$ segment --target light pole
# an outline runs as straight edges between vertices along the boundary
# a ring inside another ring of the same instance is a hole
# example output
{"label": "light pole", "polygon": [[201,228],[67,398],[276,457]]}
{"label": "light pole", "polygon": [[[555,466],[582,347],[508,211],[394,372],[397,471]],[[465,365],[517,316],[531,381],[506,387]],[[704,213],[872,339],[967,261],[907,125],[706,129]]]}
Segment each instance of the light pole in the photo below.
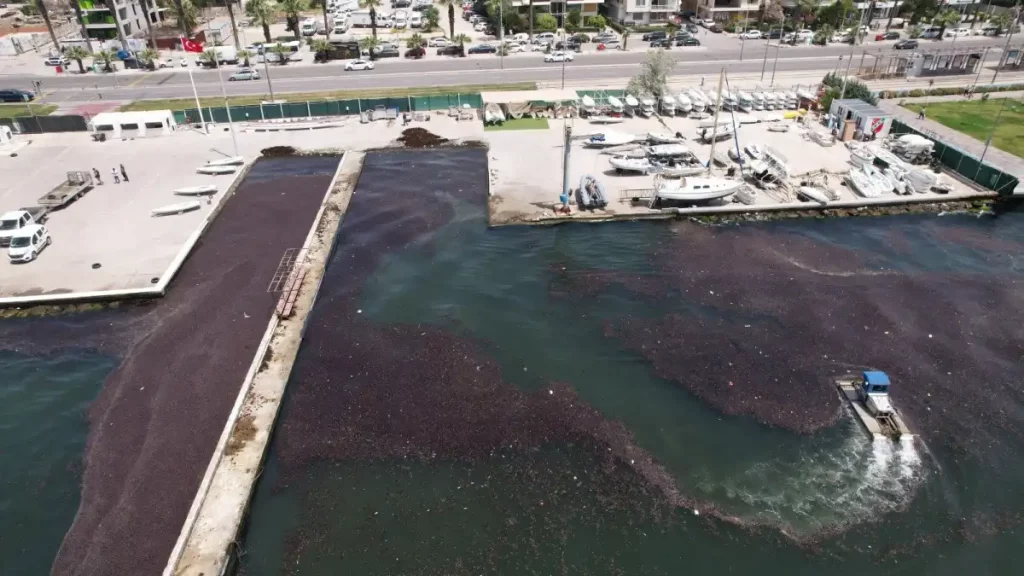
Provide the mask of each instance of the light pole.
{"label": "light pole", "polygon": [[1009,98],[1003,98],[1001,106],[986,140],[984,149],[979,161],[978,171],[976,172],[975,179],[976,180],[984,160],[985,156],[993,138],[995,129],[998,126],[999,120]]}
{"label": "light pole", "polygon": [[504,53],[506,48],[504,42],[504,32],[503,9],[504,0],[499,0],[499,52],[498,50],[500,65],[500,69],[503,70],[503,61]]}
{"label": "light pole", "polygon": [[844,98],[849,73],[857,38],[859,36],[863,22],[865,12],[861,10],[861,15],[853,36],[853,42],[851,45],[851,49],[849,57],[847,71],[844,76],[841,91],[839,98],[840,100]]}
{"label": "light pole", "polygon": [[236,135],[233,127],[233,123],[223,78],[221,72],[221,68],[220,64],[215,62],[215,67],[217,68],[217,72],[228,120],[235,156],[239,156]]}
{"label": "light pole", "polygon": [[995,83],[997,77],[1001,66],[1008,53],[1008,48],[1019,19],[1019,10],[1015,7],[1012,12],[1014,17],[1013,18],[1007,39],[1005,44],[994,74],[991,83]]}
{"label": "light pole", "polygon": [[267,59],[267,47],[265,44],[263,47],[263,60],[266,78],[267,78],[269,93],[270,91],[270,101],[273,102],[275,101],[272,85],[271,77],[269,73],[269,69]]}

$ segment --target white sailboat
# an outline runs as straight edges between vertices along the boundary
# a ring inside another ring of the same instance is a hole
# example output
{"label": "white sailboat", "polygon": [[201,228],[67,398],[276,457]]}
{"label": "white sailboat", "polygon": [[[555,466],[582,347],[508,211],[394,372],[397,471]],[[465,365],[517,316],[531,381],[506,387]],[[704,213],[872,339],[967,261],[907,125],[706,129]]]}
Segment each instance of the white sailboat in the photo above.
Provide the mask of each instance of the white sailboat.
{"label": "white sailboat", "polygon": [[808,186],[801,186],[798,190],[798,196],[802,197],[810,201],[816,202],[821,205],[826,205],[829,200],[828,196],[822,191],[816,188]]}
{"label": "white sailboat", "polygon": [[232,157],[227,157],[222,159],[207,161],[205,165],[208,166],[235,166],[244,164],[244,158],[241,156],[236,156]]}
{"label": "white sailboat", "polygon": [[653,98],[645,97],[640,102],[639,114],[645,117],[652,117],[655,113],[655,107],[656,103]]}
{"label": "white sailboat", "polygon": [[652,164],[648,158],[640,158],[624,155],[619,156],[612,156],[609,160],[610,165],[615,169],[616,173],[621,174],[625,172],[630,172],[646,174],[652,170]]}
{"label": "white sailboat", "polygon": [[179,214],[196,210],[201,207],[201,203],[198,201],[187,201],[184,202],[168,205],[154,209],[151,212],[152,216],[163,216]]}
{"label": "white sailboat", "polygon": [[786,107],[789,109],[797,109],[798,105],[798,99],[796,93],[791,91],[785,92]]}
{"label": "white sailboat", "polygon": [[198,196],[215,194],[218,190],[217,186],[212,184],[203,185],[179,188],[174,190],[172,194],[186,196]]}
{"label": "white sailboat", "polygon": [[622,115],[625,111],[625,107],[622,102],[614,96],[608,96],[609,111],[611,115]]}
{"label": "white sailboat", "polygon": [[865,165],[861,168],[868,177],[873,181],[874,181],[882,193],[894,192],[896,186],[895,181],[872,165]]}
{"label": "white sailboat", "polygon": [[596,148],[604,148],[623,145],[631,143],[635,140],[635,135],[612,131],[605,131],[605,132],[593,135],[583,143],[585,147]]}
{"label": "white sailboat", "polygon": [[817,99],[816,95],[808,90],[800,89],[796,93],[799,98],[807,100],[814,101]]}
{"label": "white sailboat", "polygon": [[661,97],[661,108],[663,113],[668,116],[675,116],[677,104],[676,99],[670,95],[666,94]]}
{"label": "white sailboat", "polygon": [[680,177],[659,176],[655,182],[655,195],[657,200],[681,202],[700,202],[727,197],[735,193],[742,185],[742,181],[717,178]]}
{"label": "white sailboat", "polygon": [[222,166],[212,165],[210,166],[203,166],[196,169],[197,173],[209,175],[220,175],[231,174],[235,172],[237,168],[234,166]]}
{"label": "white sailboat", "polygon": [[859,195],[865,198],[876,198],[880,196],[881,192],[873,181],[862,171],[858,169],[852,169],[847,176],[847,182],[854,191]]}
{"label": "white sailboat", "polygon": [[625,103],[624,110],[626,114],[631,116],[635,116],[639,107],[639,103],[637,99],[631,94],[627,94],[625,97]]}
{"label": "white sailboat", "polygon": [[714,90],[708,90],[706,93],[707,97],[706,98],[707,106],[708,110],[716,108],[719,97],[718,93]]}
{"label": "white sailboat", "polygon": [[647,140],[652,144],[658,145],[659,144],[677,144],[683,141],[682,137],[665,132],[647,132]]}

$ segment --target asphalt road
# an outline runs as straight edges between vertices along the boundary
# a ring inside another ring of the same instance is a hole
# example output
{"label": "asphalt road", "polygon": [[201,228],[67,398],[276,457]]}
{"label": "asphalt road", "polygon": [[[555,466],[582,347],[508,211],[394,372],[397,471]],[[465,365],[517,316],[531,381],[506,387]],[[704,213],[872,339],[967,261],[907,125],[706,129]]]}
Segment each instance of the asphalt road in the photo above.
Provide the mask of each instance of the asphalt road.
{"label": "asphalt road", "polygon": [[[565,65],[544,62],[541,54],[517,54],[501,59],[493,55],[476,55],[463,58],[430,57],[419,61],[392,59],[378,61],[376,70],[345,72],[340,62],[320,65],[300,64],[270,66],[269,70],[275,93],[357,89],[374,89],[521,82],[560,83],[563,77],[567,83],[578,85],[582,82],[627,78],[634,75],[646,52],[577,53],[575,60]],[[48,102],[67,102],[106,100],[133,100],[192,97],[187,71],[180,69],[150,72],[128,71],[103,75],[70,75],[42,79]],[[715,75],[724,67],[730,75],[760,73],[764,64],[766,42],[749,40],[741,53],[739,49],[675,48],[669,53],[678,60],[672,75]],[[834,69],[842,55],[844,68],[851,52],[851,46],[784,46],[778,49],[777,72],[786,72]],[[217,70],[198,70],[193,73],[200,96],[216,96],[221,94]],[[267,80],[224,83],[228,95],[267,94]],[[38,76],[10,75],[0,77],[2,87],[30,88]],[[854,67],[863,54],[892,54],[891,45],[869,45],[853,47]],[[992,46],[987,62],[991,65],[998,59],[1003,39],[972,40],[971,47]],[[775,45],[767,50],[766,82],[775,66]],[[222,71],[226,78],[237,67],[225,67]],[[951,48],[947,42],[934,48]]]}

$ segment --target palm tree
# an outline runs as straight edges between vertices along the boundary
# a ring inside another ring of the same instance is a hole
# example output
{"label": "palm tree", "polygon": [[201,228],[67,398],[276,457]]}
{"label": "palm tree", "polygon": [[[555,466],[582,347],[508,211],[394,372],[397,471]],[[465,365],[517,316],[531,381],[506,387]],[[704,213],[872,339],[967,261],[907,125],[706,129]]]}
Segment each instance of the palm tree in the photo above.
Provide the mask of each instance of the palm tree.
{"label": "palm tree", "polygon": [[88,58],[91,53],[84,48],[76,45],[68,47],[65,51],[65,56],[73,60],[75,60],[79,68],[81,74],[85,73],[83,62],[83,59]]}
{"label": "palm tree", "polygon": [[373,38],[377,38],[377,25],[376,18],[377,14],[376,9],[383,6],[382,0],[359,0],[359,6],[364,9],[368,9],[370,13],[371,25],[371,33]]}
{"label": "palm tree", "polygon": [[[315,61],[319,61],[326,62],[327,60],[326,56],[333,48],[333,46],[329,40],[322,38],[314,38],[309,43],[311,49],[315,55]],[[318,60],[321,54],[325,56],[322,60]]]}
{"label": "palm tree", "polygon": [[291,55],[291,49],[288,47],[280,43],[278,43],[273,46],[269,48],[269,52],[278,55],[278,63],[281,65],[286,65],[288,62]]}
{"label": "palm tree", "polygon": [[274,7],[269,0],[249,0],[245,5],[245,13],[255,21],[261,25],[266,43],[271,43],[270,26],[274,17],[275,11]]}
{"label": "palm tree", "polygon": [[94,63],[98,63],[103,65],[105,71],[110,72],[112,71],[112,63],[115,58],[115,53],[110,50],[103,49],[93,53]]}
{"label": "palm tree", "polygon": [[408,38],[407,37],[406,44],[407,48],[412,49],[421,47],[425,45],[425,40],[423,36],[419,33],[415,33]]}
{"label": "palm tree", "polygon": [[422,12],[424,21],[423,28],[427,33],[439,27],[439,13],[436,7],[431,6]]}
{"label": "palm tree", "polygon": [[455,15],[455,6],[462,4],[457,0],[441,0],[441,5],[447,7],[447,11],[450,31],[450,37],[454,43],[455,40],[455,33],[454,29]]}
{"label": "palm tree", "polygon": [[159,57],[159,52],[151,48],[147,48],[136,53],[136,57],[141,64],[145,65],[148,69],[153,70],[156,68],[156,62]]}
{"label": "palm tree", "polygon": [[218,61],[219,57],[216,51],[212,48],[208,48],[200,55],[200,59],[211,67],[216,68],[220,66]]}
{"label": "palm tree", "polygon": [[60,52],[61,48],[57,37],[54,31],[50,17],[47,9],[44,0],[35,0],[35,5],[39,14],[42,16],[50,36],[53,42],[55,50]]}
{"label": "palm tree", "polygon": [[[155,33],[149,15],[149,11],[148,4],[155,4],[155,0],[144,0],[142,4],[143,15],[142,15],[145,20],[148,32],[150,47],[156,49],[157,46]],[[77,4],[77,0],[70,0],[76,4]]]}
{"label": "palm tree", "polygon": [[329,40],[332,27],[328,25],[328,6],[329,0],[311,0],[311,5],[315,5],[319,4],[322,9],[323,20],[325,29],[325,33],[328,40]]}
{"label": "palm tree", "polygon": [[252,52],[248,50],[242,49],[237,52],[237,56],[243,60],[243,67],[250,67],[251,64],[250,61],[253,56]]}
{"label": "palm tree", "polygon": [[[198,16],[198,10],[192,0],[172,0],[171,4],[169,8],[176,20],[185,38],[190,38],[192,30],[195,28]],[[109,4],[111,0],[105,0]]]}
{"label": "palm tree", "polygon": [[956,10],[950,9],[941,13],[932,19],[932,23],[941,26],[937,40],[943,40],[947,27],[960,23],[960,15]]}
{"label": "palm tree", "polygon": [[82,9],[77,0],[72,0],[71,3],[75,12],[77,20],[80,25],[80,32],[81,36],[85,41],[85,48],[87,52],[91,54],[92,50],[91,42],[89,42],[88,30],[86,26]]}
{"label": "palm tree", "polygon": [[241,49],[237,25],[232,5],[237,0],[224,0],[224,3],[227,10],[230,21],[234,43],[235,50]]}
{"label": "palm tree", "polygon": [[534,33],[534,9],[533,0],[529,0],[529,41],[532,45]]}
{"label": "palm tree", "polygon": [[300,12],[306,8],[306,0],[280,0],[280,8],[285,12],[287,25],[290,27],[297,41],[300,37],[299,20]]}
{"label": "palm tree", "polygon": [[381,40],[375,36],[368,37],[363,37],[359,42],[360,49],[368,52],[370,60],[375,60],[376,55],[375,50],[381,45]]}
{"label": "palm tree", "polygon": [[628,30],[627,30],[622,33],[622,49],[625,50],[627,45],[628,39],[631,34],[632,33]]}
{"label": "palm tree", "polygon": [[465,34],[460,34],[453,37],[452,41],[457,44],[464,47],[465,43],[471,42],[472,41],[471,37]]}

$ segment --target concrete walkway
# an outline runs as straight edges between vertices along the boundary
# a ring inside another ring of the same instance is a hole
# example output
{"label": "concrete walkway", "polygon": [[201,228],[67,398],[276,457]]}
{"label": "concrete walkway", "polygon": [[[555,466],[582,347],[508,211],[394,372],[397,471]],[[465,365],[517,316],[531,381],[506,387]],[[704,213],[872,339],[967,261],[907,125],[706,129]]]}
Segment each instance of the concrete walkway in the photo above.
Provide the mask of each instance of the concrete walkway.
{"label": "concrete walkway", "polygon": [[[930,119],[918,120],[917,113],[901,106],[899,102],[910,103],[945,102],[965,101],[963,96],[954,95],[950,96],[932,96],[928,97],[880,100],[878,107],[893,114],[894,118],[926,135],[953,146],[978,158],[984,153],[984,162],[1015,177],[1024,182],[1024,159],[991,146],[985,152],[985,142],[977,139]],[[1005,97],[1019,98],[1024,92],[993,93],[992,99]],[[977,95],[975,100],[981,96]]]}

